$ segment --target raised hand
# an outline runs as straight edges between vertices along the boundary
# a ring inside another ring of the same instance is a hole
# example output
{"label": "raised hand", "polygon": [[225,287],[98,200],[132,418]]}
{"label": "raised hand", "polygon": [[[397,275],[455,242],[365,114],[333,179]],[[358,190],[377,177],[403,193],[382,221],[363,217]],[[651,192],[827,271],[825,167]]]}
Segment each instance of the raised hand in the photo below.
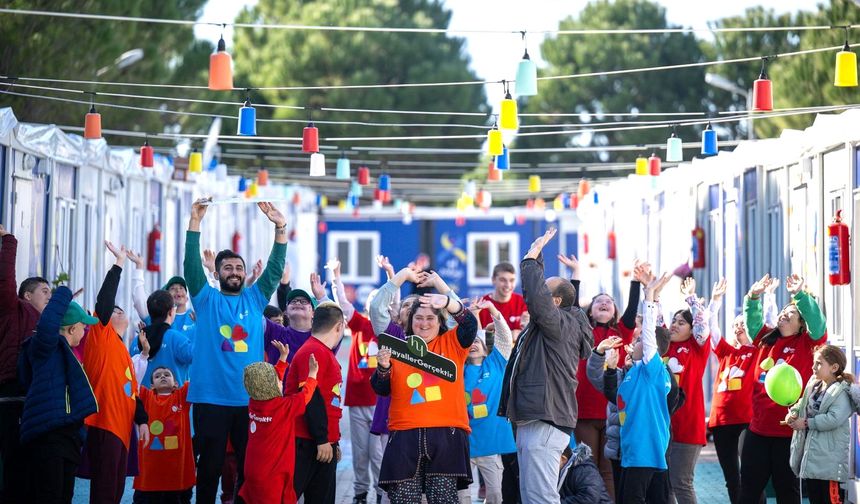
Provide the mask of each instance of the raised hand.
{"label": "raised hand", "polygon": [[727,289],[727,283],[725,278],[721,278],[719,281],[714,284],[712,291],[711,297],[711,301],[715,302],[720,300],[724,295]]}
{"label": "raised hand", "polygon": [[390,262],[388,256],[378,255],[376,258],[377,265],[385,271],[389,280],[394,277],[395,273],[394,269]]}
{"label": "raised hand", "polygon": [[408,281],[416,284],[420,283],[422,278],[419,276],[419,272],[412,268],[407,266],[407,267],[400,270],[395,276],[400,279],[401,284],[402,286],[402,282]]}
{"label": "raised hand", "polygon": [[525,256],[528,259],[536,259],[541,253],[546,244],[556,235],[557,231],[556,227],[551,227],[541,236],[534,240],[534,241],[531,245],[529,250]]}
{"label": "raised hand", "polygon": [[290,352],[289,346],[276,339],[272,339],[272,344],[279,352],[279,360],[282,362],[286,362]]}
{"label": "raised hand", "polygon": [[150,351],[150,344],[148,341],[145,331],[141,328],[138,337],[139,342],[139,347],[141,355],[148,359]]}
{"label": "raised hand", "polygon": [[649,283],[645,286],[646,301],[652,302],[659,297],[659,294],[671,278],[670,273],[665,273],[659,277],[653,277]]}
{"label": "raised hand", "polygon": [[771,278],[769,274],[765,274],[762,278],[754,283],[750,288],[748,293],[750,297],[757,297],[764,293],[768,286],[771,281]]}
{"label": "raised hand", "polygon": [[270,202],[259,202],[258,206],[270,221],[276,225],[276,227],[281,228],[286,225],[286,219],[282,213]]}
{"label": "raised hand", "polygon": [[10,234],[10,233],[1,223],[0,226],[0,237],[6,236],[6,235]]}
{"label": "raised hand", "polygon": [[390,363],[391,351],[388,347],[383,347],[379,349],[377,356],[377,361],[378,367],[385,368],[385,369],[389,368],[391,364]]}
{"label": "raised hand", "polygon": [[599,343],[596,349],[599,353],[606,353],[607,350],[620,347],[624,344],[621,337],[616,336],[612,336],[605,339]]}
{"label": "raised hand", "polygon": [[780,284],[780,280],[777,278],[771,278],[770,282],[765,290],[765,293],[769,294],[773,294]]}
{"label": "raised hand", "polygon": [[685,298],[690,296],[694,296],[696,292],[696,283],[694,277],[689,277],[684,279],[681,286],[681,291]]}
{"label": "raised hand", "polygon": [[210,249],[205,249],[203,252],[203,259],[202,263],[205,268],[211,273],[215,273],[215,263],[216,255],[214,251]]}
{"label": "raised hand", "polygon": [[634,263],[633,276],[634,280],[638,281],[643,285],[647,285],[655,277],[651,271],[651,265],[648,263],[637,259]]}
{"label": "raised hand", "polygon": [[130,250],[128,250],[127,253],[128,258],[134,265],[135,263],[136,268],[141,270],[144,269],[144,260],[142,256],[137,254]]}
{"label": "raised hand", "polygon": [[195,223],[199,227],[200,223],[204,217],[207,211],[209,203],[211,203],[212,199],[210,196],[206,198],[201,198],[197,200],[192,204],[191,213],[190,219],[191,223]]}
{"label": "raised hand", "polygon": [[263,264],[262,260],[258,259],[254,265],[252,269],[251,275],[246,279],[246,285],[250,286],[253,284],[263,271]]}
{"label": "raised hand", "polygon": [[607,368],[612,369],[616,369],[618,364],[620,354],[618,350],[614,348],[611,348],[606,351],[605,361]]}
{"label": "raised hand", "polygon": [[787,291],[793,296],[803,289],[804,283],[805,283],[803,278],[797,274],[792,274],[786,278],[785,286]]}
{"label": "raised hand", "polygon": [[419,298],[419,302],[421,307],[430,308],[438,310],[445,309],[448,305],[450,300],[447,296],[440,294],[424,294]]}
{"label": "raised hand", "polygon": [[291,270],[290,263],[286,262],[280,281],[281,284],[288,284],[290,283],[291,275]]}
{"label": "raised hand", "polygon": [[575,255],[571,253],[568,257],[561,254],[558,254],[557,259],[571,271],[571,278],[577,280],[579,279],[580,265]]}
{"label": "raised hand", "polygon": [[332,271],[332,276],[336,279],[340,278],[341,274],[341,263],[338,258],[331,258],[326,264],[324,268]]}
{"label": "raised hand", "polygon": [[480,312],[483,308],[480,302],[480,298],[476,297],[469,300],[467,308],[477,319]]}
{"label": "raised hand", "polygon": [[326,294],[325,288],[328,282],[321,282],[320,275],[314,271],[310,275],[310,279],[311,289],[314,296],[317,300],[325,298]]}
{"label": "raised hand", "polygon": [[117,247],[109,241],[105,240],[105,245],[109,251],[113,254],[116,259],[115,265],[122,266],[125,261],[127,257],[128,252],[124,246]]}

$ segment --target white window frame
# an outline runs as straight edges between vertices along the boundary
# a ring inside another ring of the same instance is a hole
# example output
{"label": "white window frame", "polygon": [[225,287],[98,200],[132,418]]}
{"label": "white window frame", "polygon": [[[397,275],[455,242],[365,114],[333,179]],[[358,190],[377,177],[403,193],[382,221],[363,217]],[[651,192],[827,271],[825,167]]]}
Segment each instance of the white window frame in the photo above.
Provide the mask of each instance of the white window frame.
{"label": "white window frame", "polygon": [[[518,265],[516,259],[519,255],[520,249],[519,239],[520,239],[519,233],[513,232],[496,233],[494,232],[471,232],[467,234],[467,281],[470,286],[475,286],[492,285],[492,270],[495,265],[499,263],[498,250],[498,244],[502,242],[507,242],[510,244],[511,256],[511,262],[518,271]],[[489,275],[485,277],[480,277],[476,276],[476,268],[475,261],[476,257],[475,248],[475,244],[479,241],[489,241],[490,245],[489,250]]]}
{"label": "white window frame", "polygon": [[[379,275],[379,269],[375,262],[376,258],[380,253],[380,233],[377,231],[331,231],[327,233],[327,261],[336,257],[337,249],[336,245],[338,242],[345,241],[349,243],[349,258],[338,257],[342,264],[348,266],[345,269],[349,274],[344,273],[341,278],[344,283],[359,284],[374,284],[378,283]],[[371,239],[372,249],[371,257],[373,262],[371,269],[371,275],[358,275],[358,241],[364,239]]]}

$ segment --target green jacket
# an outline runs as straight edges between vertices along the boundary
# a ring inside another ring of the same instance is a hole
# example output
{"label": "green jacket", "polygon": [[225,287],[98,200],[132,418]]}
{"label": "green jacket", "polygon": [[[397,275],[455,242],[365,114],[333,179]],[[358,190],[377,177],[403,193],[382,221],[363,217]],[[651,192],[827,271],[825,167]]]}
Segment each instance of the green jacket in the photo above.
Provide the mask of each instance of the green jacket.
{"label": "green jacket", "polygon": [[[851,442],[850,424],[849,419],[854,411],[854,405],[851,398],[850,384],[843,382],[836,382],[826,389],[818,414],[807,419],[808,427],[806,431],[794,431],[790,447],[790,464],[793,471],[799,478],[810,479],[832,480],[844,482],[852,478],[849,469],[849,446]],[[806,418],[806,408],[817,380],[813,377],[807,385],[803,397],[788,410],[799,418]]]}

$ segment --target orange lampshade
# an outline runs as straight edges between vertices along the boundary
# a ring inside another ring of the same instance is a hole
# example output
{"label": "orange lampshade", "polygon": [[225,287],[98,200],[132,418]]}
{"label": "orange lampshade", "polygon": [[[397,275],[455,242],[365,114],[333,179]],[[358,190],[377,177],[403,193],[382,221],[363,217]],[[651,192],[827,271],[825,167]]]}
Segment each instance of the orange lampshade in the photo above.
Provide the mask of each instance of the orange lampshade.
{"label": "orange lampshade", "polygon": [[260,169],[258,172],[258,179],[257,184],[260,186],[268,186],[269,174],[267,169]]}
{"label": "orange lampshade", "polygon": [[98,139],[102,137],[101,124],[101,115],[97,113],[94,104],[86,115],[85,119],[84,138],[89,139]]}
{"label": "orange lampshade", "polygon": [[208,88],[211,90],[233,90],[233,78],[232,59],[229,53],[226,52],[226,47],[225,42],[222,36],[218,43],[217,52],[210,56],[210,67]]}

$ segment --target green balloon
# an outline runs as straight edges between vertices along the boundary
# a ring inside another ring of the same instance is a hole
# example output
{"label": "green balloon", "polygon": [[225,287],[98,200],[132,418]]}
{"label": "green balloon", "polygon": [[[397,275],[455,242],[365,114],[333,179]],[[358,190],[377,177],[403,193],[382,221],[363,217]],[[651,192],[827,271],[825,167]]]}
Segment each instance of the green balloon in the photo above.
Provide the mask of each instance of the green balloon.
{"label": "green balloon", "polygon": [[767,395],[776,403],[783,406],[789,406],[795,403],[802,393],[802,378],[799,372],[792,366],[786,363],[782,363],[773,367],[767,372],[764,383]]}

